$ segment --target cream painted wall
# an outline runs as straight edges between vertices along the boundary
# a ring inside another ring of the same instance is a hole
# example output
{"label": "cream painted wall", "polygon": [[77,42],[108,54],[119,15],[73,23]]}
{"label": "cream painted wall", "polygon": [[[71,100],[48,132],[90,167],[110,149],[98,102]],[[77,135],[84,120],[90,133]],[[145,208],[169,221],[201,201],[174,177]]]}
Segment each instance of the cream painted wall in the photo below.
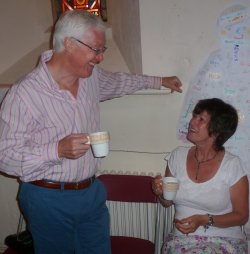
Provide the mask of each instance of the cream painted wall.
{"label": "cream painted wall", "polygon": [[39,46],[43,42],[49,39],[49,33],[45,32],[51,27],[53,22],[52,20],[51,1],[49,0],[31,0],[33,1],[25,0],[13,0],[11,1],[0,1],[0,8],[1,12],[0,19],[0,29],[1,33],[0,48],[0,73],[1,73],[18,61],[21,58],[32,50]]}
{"label": "cream painted wall", "polygon": [[142,73],[142,66],[141,43],[140,20],[139,0],[128,0],[124,1],[118,0],[107,0],[108,18],[108,23],[112,23],[113,36],[114,40],[119,46],[120,52],[122,53],[123,57],[129,68],[130,72],[135,73]]}

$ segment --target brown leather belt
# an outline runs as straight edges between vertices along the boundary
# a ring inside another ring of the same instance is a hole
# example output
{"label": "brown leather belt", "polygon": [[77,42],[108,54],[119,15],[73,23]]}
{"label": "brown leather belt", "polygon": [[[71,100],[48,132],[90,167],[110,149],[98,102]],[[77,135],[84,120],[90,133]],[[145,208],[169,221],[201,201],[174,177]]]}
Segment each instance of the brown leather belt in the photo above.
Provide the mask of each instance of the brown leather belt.
{"label": "brown leather belt", "polygon": [[87,188],[92,184],[95,179],[95,176],[91,177],[80,182],[55,182],[47,180],[39,180],[28,182],[30,183],[37,186],[53,189],[77,190]]}

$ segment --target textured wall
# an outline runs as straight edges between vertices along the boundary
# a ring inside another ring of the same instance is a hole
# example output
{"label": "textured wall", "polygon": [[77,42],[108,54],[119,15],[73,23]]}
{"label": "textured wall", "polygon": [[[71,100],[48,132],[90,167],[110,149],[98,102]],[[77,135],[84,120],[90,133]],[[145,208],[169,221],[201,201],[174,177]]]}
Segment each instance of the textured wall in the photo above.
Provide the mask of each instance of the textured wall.
{"label": "textured wall", "polygon": [[124,59],[131,73],[142,73],[142,61],[141,48],[140,15],[140,9],[139,0],[107,0],[108,16],[108,22],[112,23],[113,37],[119,48]]}
{"label": "textured wall", "polygon": [[0,74],[16,62],[25,55],[37,47],[43,42],[49,38],[48,28],[51,27],[53,20],[52,22],[51,0],[34,0],[30,1],[24,0],[14,0],[10,1],[0,1],[0,8],[1,12],[0,19],[0,29],[1,33],[0,48]]}

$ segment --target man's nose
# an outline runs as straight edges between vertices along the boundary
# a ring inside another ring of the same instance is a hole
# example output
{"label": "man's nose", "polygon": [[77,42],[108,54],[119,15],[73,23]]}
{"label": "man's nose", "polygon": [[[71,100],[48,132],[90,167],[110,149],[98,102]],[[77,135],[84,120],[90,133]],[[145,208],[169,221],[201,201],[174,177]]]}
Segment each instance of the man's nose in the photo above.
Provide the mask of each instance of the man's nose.
{"label": "man's nose", "polygon": [[97,63],[99,63],[103,61],[104,59],[104,53],[100,53],[96,55]]}

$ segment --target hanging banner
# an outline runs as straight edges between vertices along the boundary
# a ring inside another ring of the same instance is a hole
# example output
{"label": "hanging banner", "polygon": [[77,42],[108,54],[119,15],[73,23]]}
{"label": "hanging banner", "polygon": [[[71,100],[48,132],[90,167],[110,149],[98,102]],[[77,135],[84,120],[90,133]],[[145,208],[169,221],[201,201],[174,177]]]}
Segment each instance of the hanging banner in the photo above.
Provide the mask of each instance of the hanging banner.
{"label": "hanging banner", "polygon": [[[192,116],[192,111],[197,102],[201,99],[217,97],[232,105],[237,109],[239,118],[239,124],[236,132],[225,144],[226,149],[232,153],[238,155],[242,160],[246,171],[250,177],[250,9],[241,5],[233,5],[223,11],[222,15],[217,19],[217,36],[220,44],[220,48],[210,54],[206,60],[200,67],[198,71],[194,76],[191,82],[185,98],[180,118],[177,132],[178,138],[184,142],[187,142],[186,135],[189,121]],[[248,237],[250,238],[250,222],[247,226]]]}

